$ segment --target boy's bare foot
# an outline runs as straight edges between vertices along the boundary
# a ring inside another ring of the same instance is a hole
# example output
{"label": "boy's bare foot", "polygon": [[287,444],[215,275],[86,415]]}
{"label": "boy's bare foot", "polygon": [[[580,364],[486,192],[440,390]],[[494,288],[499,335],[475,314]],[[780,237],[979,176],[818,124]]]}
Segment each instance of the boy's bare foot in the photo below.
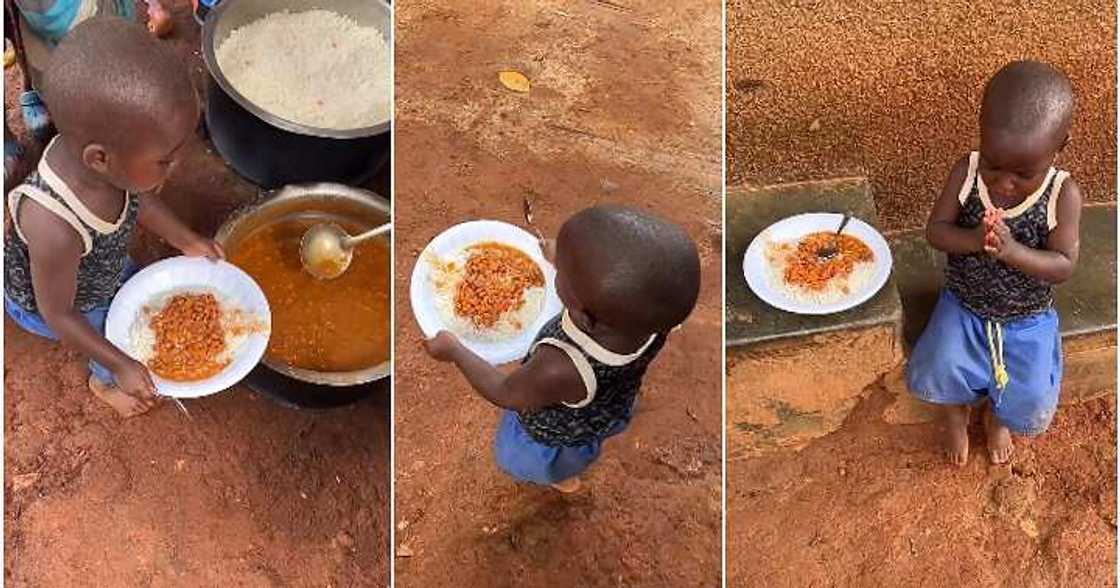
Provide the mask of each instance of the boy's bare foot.
{"label": "boy's bare foot", "polygon": [[581,481],[579,477],[573,477],[563,481],[551,484],[552,488],[562,493],[567,494],[577,492],[582,486]]}
{"label": "boy's bare foot", "polygon": [[150,32],[158,38],[166,37],[172,30],[173,26],[173,22],[170,14],[159,0],[148,0],[148,27]]}
{"label": "boy's bare foot", "polygon": [[91,392],[97,397],[112,407],[124,418],[135,416],[146,412],[151,408],[150,404],[127,394],[115,387],[109,387],[91,375],[88,382]]}
{"label": "boy's bare foot", "polygon": [[950,462],[958,467],[963,466],[967,463],[969,455],[968,423],[971,411],[971,407],[967,405],[950,405],[944,407],[944,450]]}
{"label": "boy's bare foot", "polygon": [[985,426],[987,434],[987,446],[992,464],[1005,464],[1009,462],[1012,456],[1014,449],[1010,432],[1008,428],[998,421],[998,419],[990,409],[986,411]]}

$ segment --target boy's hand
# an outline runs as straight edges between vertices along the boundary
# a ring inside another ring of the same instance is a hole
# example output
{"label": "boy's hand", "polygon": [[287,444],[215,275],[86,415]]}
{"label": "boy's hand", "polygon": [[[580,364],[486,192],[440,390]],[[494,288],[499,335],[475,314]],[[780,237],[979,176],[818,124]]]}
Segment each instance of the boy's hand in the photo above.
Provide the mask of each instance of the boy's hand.
{"label": "boy's hand", "polygon": [[1003,213],[1002,209],[994,208],[987,208],[984,213],[982,221],[974,231],[978,244],[976,249],[985,251],[991,255],[991,249],[996,247],[998,243],[994,233],[994,228],[998,225],[1003,225]]}
{"label": "boy's hand", "polygon": [[192,257],[205,257],[214,260],[224,260],[226,256],[224,251],[220,244],[215,240],[198,237],[184,246],[180,250],[184,255]]}
{"label": "boy's hand", "polygon": [[996,259],[1002,261],[1006,261],[1021,244],[1016,241],[1005,223],[1001,219],[996,222],[986,236],[984,248],[985,252]]}
{"label": "boy's hand", "polygon": [[123,392],[138,399],[149,407],[155,405],[158,400],[156,387],[146,366],[137,361],[132,360],[114,373],[116,377],[118,388]]}
{"label": "boy's hand", "polygon": [[423,342],[426,351],[432,358],[442,362],[449,362],[453,360],[455,352],[463,346],[454,335],[447,331],[441,331],[434,337]]}
{"label": "boy's hand", "polygon": [[994,225],[1003,221],[1004,215],[1004,210],[997,208],[987,208],[984,213],[983,220],[983,224],[986,229],[990,231]]}

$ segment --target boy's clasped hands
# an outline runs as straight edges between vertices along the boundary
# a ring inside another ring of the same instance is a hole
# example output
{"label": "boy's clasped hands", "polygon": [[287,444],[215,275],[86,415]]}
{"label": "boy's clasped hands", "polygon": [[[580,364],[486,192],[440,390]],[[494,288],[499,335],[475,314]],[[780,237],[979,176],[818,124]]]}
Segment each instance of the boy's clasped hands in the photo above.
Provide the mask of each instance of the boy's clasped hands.
{"label": "boy's clasped hands", "polygon": [[1021,246],[1014,237],[1004,221],[1004,211],[999,208],[992,207],[986,209],[981,225],[983,232],[983,250],[992,257],[1001,261],[1006,261],[1016,247]]}

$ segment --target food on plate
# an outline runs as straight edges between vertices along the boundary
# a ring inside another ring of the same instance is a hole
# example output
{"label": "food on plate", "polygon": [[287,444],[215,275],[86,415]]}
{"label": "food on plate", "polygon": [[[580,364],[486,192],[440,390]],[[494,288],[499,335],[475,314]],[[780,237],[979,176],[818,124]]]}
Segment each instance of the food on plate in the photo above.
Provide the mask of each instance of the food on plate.
{"label": "food on plate", "polygon": [[167,380],[182,382],[203,380],[219,374],[231,363],[236,352],[249,336],[267,328],[260,319],[238,308],[216,292],[202,289],[165,293],[157,297],[142,308],[131,330],[131,343],[137,357],[155,374]]}
{"label": "food on plate", "polygon": [[[836,302],[863,288],[873,274],[875,257],[870,247],[860,239],[848,234],[836,235],[830,232],[813,232],[795,241],[769,242],[765,255],[770,269],[770,280],[774,286],[800,301],[807,303],[826,304]],[[820,252],[836,247],[836,253],[830,257],[822,256]]]}
{"label": "food on plate", "polygon": [[216,57],[222,72],[236,90],[254,104],[281,118],[313,127],[344,130],[368,127],[389,120],[392,90],[391,50],[377,27],[361,25],[351,18],[328,10],[310,10],[301,12],[286,11],[269,14],[234,30],[216,49]]}
{"label": "food on plate", "polygon": [[437,295],[437,304],[446,325],[459,336],[482,341],[502,341],[519,335],[541,314],[545,297],[545,277],[540,265],[521,249],[504,244],[490,241],[472,244],[460,250],[454,255],[440,259],[430,259],[432,282]]}
{"label": "food on plate", "polygon": [[[350,267],[336,279],[326,281],[317,279],[303,269],[300,260],[300,242],[303,235],[312,225],[324,219],[316,217],[288,217],[254,230],[231,249],[229,260],[251,275],[265,294],[272,312],[272,330],[266,356],[269,360],[297,368],[325,372],[357,371],[373,367],[388,360],[390,347],[389,275],[390,271],[388,240],[380,238],[358,244],[354,250]],[[336,223],[351,235],[371,228],[345,219],[331,217],[330,222]]]}

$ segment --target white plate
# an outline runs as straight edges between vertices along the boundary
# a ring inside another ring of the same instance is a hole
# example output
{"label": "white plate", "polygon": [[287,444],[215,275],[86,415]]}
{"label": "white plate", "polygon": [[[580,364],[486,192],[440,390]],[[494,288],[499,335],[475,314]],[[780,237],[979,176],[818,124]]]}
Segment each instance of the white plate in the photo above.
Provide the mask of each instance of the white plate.
{"label": "white plate", "polygon": [[887,242],[877,230],[857,218],[852,218],[843,233],[859,238],[870,247],[874,255],[874,273],[862,289],[852,292],[843,299],[827,304],[814,304],[795,299],[782,290],[773,287],[768,279],[769,265],[765,255],[767,246],[772,242],[795,241],[810,233],[825,231],[835,231],[844,215],[835,213],[807,213],[786,218],[766,228],[750,244],[743,258],[743,273],[749,287],[763,301],[779,309],[798,314],[821,315],[836,313],[859,306],[874,296],[888,281],[892,268],[892,256]]}
{"label": "white plate", "polygon": [[473,244],[490,241],[505,244],[519,249],[528,255],[540,266],[545,278],[545,298],[542,310],[536,320],[530,324],[516,337],[501,342],[485,342],[459,338],[466,347],[495,366],[518,360],[527,355],[533,339],[543,325],[561,311],[562,305],[555,289],[555,268],[545,260],[537,238],[521,228],[504,222],[484,220],[463,223],[450,227],[432,240],[420,255],[412,274],[410,285],[410,299],[415,318],[426,338],[434,337],[440,330],[449,330],[443,319],[435,302],[437,294],[433,288],[428,260],[433,256],[437,258],[452,255]]}
{"label": "white plate", "polygon": [[267,327],[263,333],[252,334],[237,351],[231,363],[222,372],[208,379],[190,382],[168,381],[152,373],[153,381],[161,395],[178,398],[197,398],[226,390],[241,381],[261,361],[268,344],[271,325],[271,315],[267,300],[259,287],[249,275],[237,267],[224,261],[216,262],[201,258],[175,257],[158,262],[143,269],[125,283],[113,300],[106,320],[106,338],[131,357],[135,357],[131,348],[130,331],[142,308],[153,299],[172,291],[195,288],[220,292],[231,304],[264,320]]}

